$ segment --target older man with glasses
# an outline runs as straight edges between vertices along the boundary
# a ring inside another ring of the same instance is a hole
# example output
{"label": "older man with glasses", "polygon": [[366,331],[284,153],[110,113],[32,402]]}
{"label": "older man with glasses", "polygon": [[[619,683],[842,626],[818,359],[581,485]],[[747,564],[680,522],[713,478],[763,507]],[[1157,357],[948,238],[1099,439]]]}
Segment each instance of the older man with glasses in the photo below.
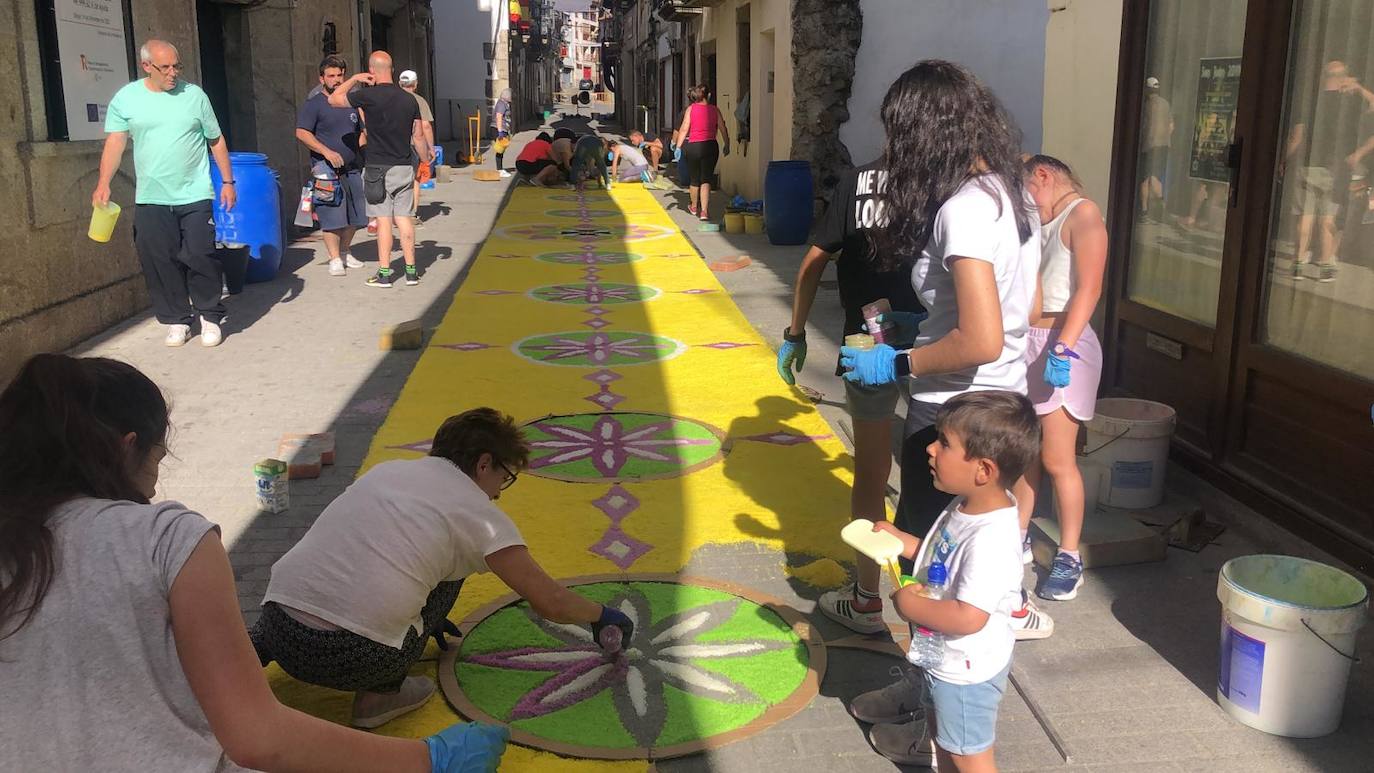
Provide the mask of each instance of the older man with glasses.
{"label": "older man with glasses", "polygon": [[146,77],[120,88],[109,104],[105,126],[107,134],[92,203],[103,207],[109,203],[111,181],[119,166],[128,141],[134,141],[135,188],[134,240],[156,318],[167,327],[166,346],[183,346],[199,316],[203,346],[217,346],[222,340],[221,324],[225,311],[221,301],[222,267],[214,256],[213,188],[210,177],[207,144],[223,179],[221,201],[227,210],[236,204],[236,191],[226,142],[208,98],[199,87],[179,79],[183,67],[176,48],[163,40],[148,40],[140,49],[141,64]]}
{"label": "older man with glasses", "polygon": [[[457,630],[446,619],[467,576],[489,572],[529,602],[534,612],[555,623],[591,625],[592,640],[603,643],[603,630],[619,627],[622,641],[630,641],[634,623],[623,613],[574,593],[549,576],[533,558],[514,522],[494,504],[528,464],[529,448],[512,418],[490,408],[476,408],[446,419],[437,430],[427,457],[386,461],[371,468],[323,511],[302,539],[273,566],[261,617],[250,634],[263,666],[275,660],[288,674],[304,682],[355,693],[351,724],[371,729],[425,704],[436,690],[428,677],[407,675],[432,636],[445,648],[443,633]],[[603,646],[613,650],[612,635]]]}

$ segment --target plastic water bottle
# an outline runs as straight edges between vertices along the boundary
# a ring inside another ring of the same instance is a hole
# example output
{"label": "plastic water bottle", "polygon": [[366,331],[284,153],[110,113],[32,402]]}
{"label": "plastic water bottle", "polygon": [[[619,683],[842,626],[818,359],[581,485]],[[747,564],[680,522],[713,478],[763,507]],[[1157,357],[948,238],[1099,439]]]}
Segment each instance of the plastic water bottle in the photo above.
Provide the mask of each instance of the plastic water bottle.
{"label": "plastic water bottle", "polygon": [[[918,667],[927,670],[939,667],[944,662],[945,643],[943,634],[920,625],[913,626],[908,658],[909,662]],[[930,565],[927,574],[927,582],[921,593],[925,597],[940,601],[945,596],[947,579],[947,570],[944,564],[936,562]]]}

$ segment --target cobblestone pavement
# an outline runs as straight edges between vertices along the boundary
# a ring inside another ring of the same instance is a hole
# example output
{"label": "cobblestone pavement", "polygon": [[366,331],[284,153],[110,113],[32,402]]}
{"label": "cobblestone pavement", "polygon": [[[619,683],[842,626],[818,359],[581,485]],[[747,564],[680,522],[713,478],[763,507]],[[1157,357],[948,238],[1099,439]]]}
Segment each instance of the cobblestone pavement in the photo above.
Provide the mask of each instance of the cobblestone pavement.
{"label": "cobblestone pavement", "polygon": [[[458,169],[453,180],[426,193],[419,262],[426,272],[422,285],[380,291],[362,285],[375,260],[373,241],[365,236],[355,254],[370,265],[343,278],[328,277],[320,241],[298,241],[287,250],[280,276],[230,299],[225,343],[217,349],[163,347],[161,328],[148,316],[137,317],[75,348],[73,353],[116,357],[134,363],[165,388],[173,403],[175,432],[159,495],[185,502],[220,524],[234,566],[245,620],[254,622],[272,563],[298,540],[326,504],[353,480],[373,435],[416,362],[417,352],[378,352],[376,341],[382,326],[418,317],[435,324],[498,213],[510,182],[478,182]],[[1203,501],[1211,518],[1229,526],[1217,543],[1196,554],[1172,549],[1164,563],[1092,571],[1077,601],[1045,605],[1059,625],[1052,639],[1018,645],[1013,676],[999,723],[998,764],[1006,771],[1366,771],[1374,754],[1374,682],[1367,665],[1354,667],[1341,730],[1325,739],[1295,740],[1266,735],[1234,723],[1213,701],[1220,610],[1215,595],[1218,568],[1229,556],[1279,550],[1330,561],[1182,471],[1173,469],[1170,487]],[[848,716],[843,704],[855,694],[885,684],[896,658],[832,649],[821,693],[806,710],[760,735],[703,755],[658,763],[661,771],[894,770],[868,746],[863,728]],[[764,238],[699,232],[685,213],[685,192],[668,192],[660,198],[708,260],[747,252],[754,265],[719,277],[743,312],[770,341],[788,322],[791,283],[804,248],[771,248]],[[326,431],[337,434],[337,461],[317,480],[291,482],[291,510],[280,515],[258,514],[253,497],[252,462],[274,454],[281,433]],[[789,581],[781,569],[788,555],[744,546],[702,548],[691,560],[687,571],[753,587],[809,612],[818,590]],[[825,394],[819,408],[845,435],[841,385],[832,374],[841,317],[832,274],[827,276],[813,312],[808,363],[799,381]],[[1374,632],[1366,632],[1359,654],[1368,662],[1374,655]],[[833,638],[839,631],[821,619],[820,633]]]}

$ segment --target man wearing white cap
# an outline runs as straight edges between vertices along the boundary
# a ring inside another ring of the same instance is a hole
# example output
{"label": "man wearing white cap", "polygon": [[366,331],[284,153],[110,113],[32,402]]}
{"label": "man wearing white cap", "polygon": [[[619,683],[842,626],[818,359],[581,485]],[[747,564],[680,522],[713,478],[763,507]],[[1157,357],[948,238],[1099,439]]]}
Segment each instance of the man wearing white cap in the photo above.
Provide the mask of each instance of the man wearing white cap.
{"label": "man wearing white cap", "polygon": [[434,142],[434,132],[433,128],[434,118],[431,108],[426,99],[417,92],[418,76],[414,70],[404,70],[398,78],[398,85],[416,99],[419,106],[422,129],[426,140],[431,150],[428,158],[421,158],[417,163],[417,171],[414,201],[417,213],[416,224],[419,225],[418,208],[422,183],[428,181],[430,170],[429,166],[434,160],[435,156],[433,152]]}
{"label": "man wearing white cap", "polygon": [[1167,171],[1172,134],[1175,128],[1170,102],[1160,94],[1160,80],[1152,76],[1146,79],[1146,95],[1144,107],[1144,130],[1139,170],[1141,179],[1139,200],[1140,206],[1139,215],[1141,219],[1150,219],[1154,202],[1163,202],[1163,180]]}

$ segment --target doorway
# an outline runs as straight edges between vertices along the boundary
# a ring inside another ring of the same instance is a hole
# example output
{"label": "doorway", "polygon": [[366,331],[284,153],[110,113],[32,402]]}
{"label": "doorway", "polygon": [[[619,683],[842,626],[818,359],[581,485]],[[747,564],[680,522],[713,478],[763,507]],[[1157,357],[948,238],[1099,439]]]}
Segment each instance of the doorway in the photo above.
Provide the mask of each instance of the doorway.
{"label": "doorway", "polygon": [[773,140],[774,131],[775,91],[775,31],[769,30],[760,35],[760,81],[757,95],[751,100],[751,104],[757,106],[750,111],[757,117],[751,120],[751,130],[757,150],[756,161],[759,166],[759,180],[765,179],[767,165],[773,158],[774,145]]}
{"label": "doorway", "polygon": [[1179,411],[1175,447],[1182,461],[1346,560],[1365,566],[1374,558],[1374,477],[1365,472],[1374,467],[1374,345],[1374,164],[1374,93],[1363,84],[1374,83],[1374,0],[1221,0],[1204,5],[1184,0],[1136,0],[1126,3],[1111,207],[1111,278],[1104,382],[1113,391],[1165,402]]}

